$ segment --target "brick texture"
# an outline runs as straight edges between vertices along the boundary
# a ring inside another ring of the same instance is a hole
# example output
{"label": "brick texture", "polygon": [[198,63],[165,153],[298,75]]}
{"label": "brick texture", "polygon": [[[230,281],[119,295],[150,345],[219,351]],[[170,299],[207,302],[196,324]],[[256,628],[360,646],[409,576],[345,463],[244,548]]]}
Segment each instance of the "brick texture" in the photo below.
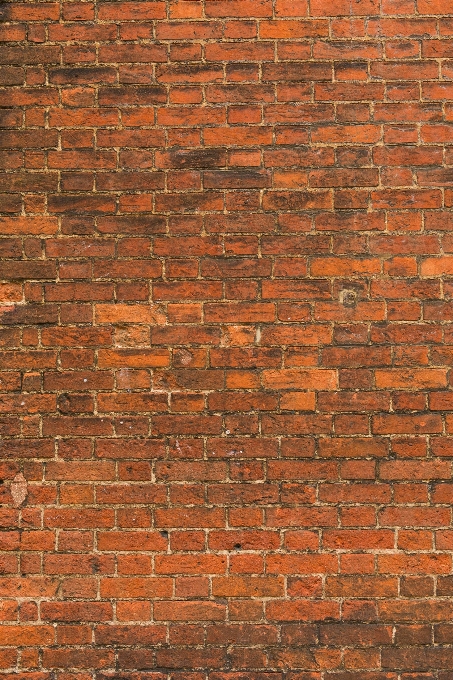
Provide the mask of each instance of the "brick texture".
{"label": "brick texture", "polygon": [[1,4],[0,303],[0,672],[6,680],[451,680],[453,672],[453,526],[453,372],[453,5],[451,0],[198,0],[26,1]]}

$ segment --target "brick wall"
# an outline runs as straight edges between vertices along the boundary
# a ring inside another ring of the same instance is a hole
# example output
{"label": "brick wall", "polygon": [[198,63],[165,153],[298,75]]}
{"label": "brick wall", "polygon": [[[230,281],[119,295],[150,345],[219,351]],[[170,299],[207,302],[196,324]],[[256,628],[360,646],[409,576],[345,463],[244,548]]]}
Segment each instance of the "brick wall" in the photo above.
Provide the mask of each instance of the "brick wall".
{"label": "brick wall", "polygon": [[453,215],[453,5],[450,0],[214,0],[74,2],[7,2],[2,5],[0,177],[0,436],[0,519],[0,668],[9,680],[449,680],[453,679],[452,479],[453,437]]}

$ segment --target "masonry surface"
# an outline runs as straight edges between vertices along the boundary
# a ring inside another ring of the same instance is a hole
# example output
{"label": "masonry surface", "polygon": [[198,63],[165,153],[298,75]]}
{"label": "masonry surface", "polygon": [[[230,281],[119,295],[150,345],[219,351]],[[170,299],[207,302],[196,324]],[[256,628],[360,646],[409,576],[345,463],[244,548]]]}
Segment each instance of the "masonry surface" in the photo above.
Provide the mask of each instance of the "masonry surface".
{"label": "masonry surface", "polygon": [[453,680],[452,472],[453,435],[453,5],[450,0],[251,0],[109,1],[7,2],[1,5],[0,262],[0,675],[9,680]]}

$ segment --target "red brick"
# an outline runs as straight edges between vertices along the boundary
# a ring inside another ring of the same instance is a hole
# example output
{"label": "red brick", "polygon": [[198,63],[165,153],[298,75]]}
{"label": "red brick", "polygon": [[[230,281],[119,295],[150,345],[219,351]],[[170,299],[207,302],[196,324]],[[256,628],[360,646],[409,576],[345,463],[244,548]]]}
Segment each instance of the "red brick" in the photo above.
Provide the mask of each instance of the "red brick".
{"label": "red brick", "polygon": [[381,458],[388,455],[388,443],[385,439],[371,438],[334,438],[330,439],[326,438],[320,441],[320,455],[324,457],[335,458],[339,457],[356,458],[367,458],[371,456]]}
{"label": "red brick", "polygon": [[172,584],[171,579],[159,578],[149,579],[151,578],[134,578],[122,578],[102,579],[100,586],[101,597],[126,599],[135,598],[149,598],[170,596],[172,592]]}
{"label": "red brick", "polygon": [[322,601],[297,600],[289,602],[277,601],[268,603],[267,612],[270,621],[320,621],[328,619],[334,619],[339,617],[339,611],[338,604],[332,601]]}
{"label": "red brick", "polygon": [[330,549],[334,548],[341,549],[350,549],[359,548],[364,550],[383,549],[392,549],[394,546],[394,535],[393,531],[387,530],[352,530],[344,529],[342,530],[327,530],[323,532],[323,547]]}
{"label": "red brick", "polygon": [[413,622],[415,619],[417,622],[428,621],[447,621],[451,613],[451,603],[447,601],[441,602],[425,598],[422,600],[392,600],[380,603],[380,615],[382,620],[403,621]]}
{"label": "red brick", "polygon": [[412,389],[416,388],[421,389],[441,387],[446,387],[447,379],[446,372],[442,369],[400,369],[396,370],[388,369],[377,369],[375,373],[376,377],[376,385],[378,388],[405,389]]}
{"label": "red brick", "polygon": [[415,527],[430,526],[438,527],[445,526],[449,521],[449,511],[444,508],[412,508],[408,507],[394,508],[389,507],[381,512],[380,520],[381,526],[390,526],[394,525]]}
{"label": "red brick", "polygon": [[93,649],[81,649],[49,649],[45,649],[43,662],[45,667],[62,668],[86,668],[87,664],[95,668],[103,668],[111,666],[114,658],[113,650],[99,648]]}
{"label": "red brick", "polygon": [[38,626],[31,626],[21,625],[22,626],[12,625],[7,627],[2,636],[2,641],[4,645],[20,646],[45,645],[54,643],[54,629],[50,626],[46,626],[42,625]]}
{"label": "red brick", "polygon": [[378,558],[378,568],[381,573],[392,573],[390,574],[402,573],[406,574],[411,573],[427,573],[434,574],[441,573],[449,573],[451,566],[451,561],[448,555],[412,555],[408,556],[404,555],[380,555]]}
{"label": "red brick", "polygon": [[119,2],[117,3],[106,3],[100,8],[99,17],[102,21],[110,20],[117,21],[132,21],[137,20],[141,21],[149,19],[164,18],[165,16],[164,3],[160,2]]}
{"label": "red brick", "polygon": [[9,217],[0,217],[0,234],[54,234],[58,229],[57,219],[48,217]]}
{"label": "red brick", "polygon": [[190,620],[194,621],[225,620],[225,605],[217,604],[213,602],[191,601],[182,602],[162,601],[155,604],[155,619],[158,621],[183,621]]}
{"label": "red brick", "polygon": [[451,100],[453,14],[441,0],[222,0],[82,2],[5,3],[0,11],[3,96],[0,191],[0,321],[1,547],[0,612],[6,635],[0,666],[9,679],[49,680],[49,668],[66,680],[111,680],[118,670],[123,680],[317,680],[322,673],[342,679],[427,680],[434,668],[446,680],[451,667],[451,556],[452,364],[453,222]]}
{"label": "red brick", "polygon": [[206,10],[206,16],[211,17],[267,17],[272,15],[272,8],[269,0],[230,0],[228,3],[223,0],[209,0]]}
{"label": "red brick", "polygon": [[372,431],[376,434],[387,434],[391,432],[394,434],[402,433],[406,434],[439,433],[442,428],[442,421],[439,415],[431,414],[422,415],[415,413],[411,415],[402,415],[384,414],[373,417]]}

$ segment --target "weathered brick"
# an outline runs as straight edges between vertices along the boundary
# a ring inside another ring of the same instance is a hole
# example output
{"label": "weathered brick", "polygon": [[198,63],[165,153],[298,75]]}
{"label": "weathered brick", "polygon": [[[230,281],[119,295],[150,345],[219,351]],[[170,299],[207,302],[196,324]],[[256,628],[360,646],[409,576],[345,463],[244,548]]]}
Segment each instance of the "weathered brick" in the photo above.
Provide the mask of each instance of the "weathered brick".
{"label": "weathered brick", "polygon": [[451,509],[453,309],[452,169],[453,15],[445,0],[290,0],[84,1],[5,2],[0,9],[2,127],[0,162],[0,435],[0,549],[0,615],[4,630],[0,666],[9,679],[49,680],[51,674],[134,680],[314,680],[321,674],[341,680],[448,678],[451,671]]}

